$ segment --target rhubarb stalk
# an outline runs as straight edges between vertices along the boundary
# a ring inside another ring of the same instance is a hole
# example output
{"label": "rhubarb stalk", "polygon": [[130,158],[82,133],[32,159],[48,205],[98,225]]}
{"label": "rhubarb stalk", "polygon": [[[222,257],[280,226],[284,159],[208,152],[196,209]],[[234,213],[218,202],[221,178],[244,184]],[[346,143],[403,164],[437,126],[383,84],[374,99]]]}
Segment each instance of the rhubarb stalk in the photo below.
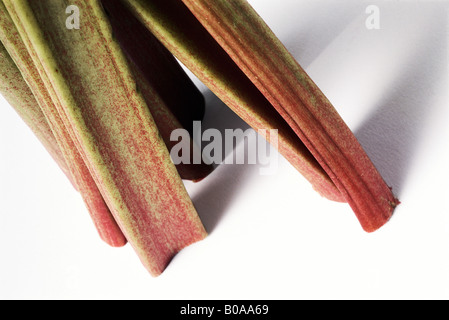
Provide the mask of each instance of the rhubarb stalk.
{"label": "rhubarb stalk", "polygon": [[[136,89],[136,83],[125,57],[112,35],[112,30],[99,1],[46,1],[4,0],[9,10],[14,12],[14,21],[22,25],[24,33],[38,58],[48,79],[47,89],[54,91],[67,121],[79,144],[102,193],[113,215],[144,265],[153,276],[159,275],[176,253],[186,246],[206,237],[206,232],[177,171],[170,158],[169,153],[143,97]],[[82,27],[77,31],[65,29],[65,16],[61,15],[69,5],[76,5],[82,13]]]}
{"label": "rhubarb stalk", "polygon": [[17,18],[15,24],[10,14],[14,15],[14,9],[9,4],[9,13],[2,2],[0,2],[0,39],[9,53],[24,78],[40,107],[42,112],[45,116],[63,155],[74,182],[84,201],[96,228],[102,240],[111,246],[116,247],[124,246],[127,242],[127,240],[121,231],[104,200],[86,164],[74,138],[69,132],[45,83],[46,78],[41,66],[40,62],[32,57],[33,52],[30,47],[25,44],[27,40],[26,34],[22,31],[23,38],[18,31],[21,25]]}
{"label": "rhubarb stalk", "polygon": [[303,142],[331,178],[353,210],[365,231],[370,232],[377,230],[389,220],[398,202],[389,188],[349,128],[326,97],[246,0],[182,0],[201,23],[280,114]]}

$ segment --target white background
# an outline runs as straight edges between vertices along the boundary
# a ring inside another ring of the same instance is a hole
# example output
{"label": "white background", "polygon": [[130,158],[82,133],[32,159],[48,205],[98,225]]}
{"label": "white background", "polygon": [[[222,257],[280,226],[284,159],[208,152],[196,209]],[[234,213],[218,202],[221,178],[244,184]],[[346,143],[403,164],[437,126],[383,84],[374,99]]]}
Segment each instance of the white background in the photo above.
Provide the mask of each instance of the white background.
{"label": "white background", "polygon": [[[448,186],[449,180],[448,115],[449,105],[448,56],[449,4],[443,1],[359,1],[251,0],[253,5],[332,102],[354,132],[385,179],[402,202],[387,225],[370,235],[363,231],[348,205],[334,203],[319,197],[301,175],[281,158],[276,175],[260,176],[258,165],[222,165],[210,176],[199,184],[185,183],[210,235],[207,239],[182,250],[159,278],[152,278],[143,267],[130,246],[118,249],[110,248],[99,239],[81,199],[30,131],[4,100],[0,100],[0,298],[6,299],[449,299],[449,227]],[[207,99],[208,108],[204,127],[248,128],[203,86],[197,82]],[[366,7],[373,3],[380,8],[381,30],[369,30],[365,27]],[[241,144],[235,152],[245,152]]]}

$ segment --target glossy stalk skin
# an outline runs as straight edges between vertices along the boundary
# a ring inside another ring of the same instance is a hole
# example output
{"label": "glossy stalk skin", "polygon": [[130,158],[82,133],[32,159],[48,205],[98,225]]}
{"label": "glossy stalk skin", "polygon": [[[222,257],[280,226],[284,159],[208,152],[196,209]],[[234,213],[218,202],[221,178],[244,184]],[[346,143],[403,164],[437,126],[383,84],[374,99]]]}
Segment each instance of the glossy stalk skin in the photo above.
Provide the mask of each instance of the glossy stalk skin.
{"label": "glossy stalk skin", "polygon": [[399,203],[351,131],[330,102],[261,18],[246,0],[182,0],[196,17],[239,67],[264,95],[299,137],[331,178],[352,208],[365,231],[372,232],[378,229],[388,221]]}
{"label": "glossy stalk skin", "polygon": [[[40,1],[13,0],[8,2],[14,9],[48,77],[68,121],[96,179],[103,195],[116,220],[145,267],[154,277],[161,274],[175,254],[188,245],[203,239],[207,235],[166,147],[143,97],[136,89],[136,83],[125,57],[112,35],[112,29],[99,1],[74,0]],[[83,25],[78,31],[65,29],[65,16],[60,14],[70,5],[76,5],[82,13]]]}
{"label": "glossy stalk skin", "polygon": [[33,94],[53,133],[63,155],[76,187],[80,193],[88,210],[101,239],[112,247],[122,247],[128,242],[116,222],[104,200],[78,147],[77,142],[71,134],[58,110],[56,101],[48,89],[48,80],[37,57],[33,56],[34,51],[27,41],[26,33],[21,28],[20,20],[16,18],[16,23],[14,23],[15,10],[11,3],[5,1],[0,3],[0,39],[18,68]]}
{"label": "glossy stalk skin", "polygon": [[67,177],[72,183],[76,187],[63,155],[60,149],[56,139],[52,131],[33,94],[29,88],[22,75],[2,43],[0,41],[0,93],[14,109],[20,117],[27,125],[42,144]]}
{"label": "glossy stalk skin", "polygon": [[132,11],[139,19],[159,40],[168,49],[227,105],[255,130],[264,130],[277,129],[279,134],[278,150],[312,185],[321,195],[331,200],[342,202],[345,200],[330,178],[283,118],[274,110],[271,104],[251,82],[227,54],[204,28],[181,1],[175,0],[123,0]]}
{"label": "glossy stalk skin", "polygon": [[[111,23],[114,35],[128,59],[140,91],[144,97],[165,143],[170,151],[179,142],[170,140],[173,131],[177,129],[186,129],[192,138],[194,121],[202,121],[205,111],[205,102],[204,97],[173,56],[129,10],[120,0],[102,0],[102,4]],[[182,163],[175,165],[182,179],[198,182],[208,176],[213,170],[213,166],[204,163],[194,164],[192,152],[190,164]],[[160,96],[160,101],[154,101],[154,95]],[[189,150],[193,150],[193,139]]]}

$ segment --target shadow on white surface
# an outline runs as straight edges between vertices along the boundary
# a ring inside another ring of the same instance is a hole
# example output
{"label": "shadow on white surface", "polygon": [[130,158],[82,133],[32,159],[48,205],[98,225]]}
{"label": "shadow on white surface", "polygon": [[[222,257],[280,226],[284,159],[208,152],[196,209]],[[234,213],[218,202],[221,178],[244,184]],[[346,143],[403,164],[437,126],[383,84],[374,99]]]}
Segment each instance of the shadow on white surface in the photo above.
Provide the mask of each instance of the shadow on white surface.
{"label": "shadow on white surface", "polygon": [[368,116],[355,131],[356,136],[386,181],[393,189],[396,195],[400,197],[404,188],[408,173],[421,139],[432,122],[428,121],[438,105],[434,99],[439,96],[437,91],[443,82],[447,84],[447,76],[438,70],[448,67],[441,64],[447,54],[440,41],[445,38],[445,29],[447,17],[444,10],[432,10],[431,16],[427,11],[428,18],[417,22],[420,33],[411,35],[414,45],[409,45],[405,48],[410,50],[402,69],[394,75],[394,79],[390,85],[375,103],[375,107]]}
{"label": "shadow on white surface", "polygon": [[[303,8],[309,13],[305,19],[295,19],[296,12],[285,10],[282,19],[287,27],[276,33],[304,69],[312,64],[312,79],[316,72],[314,63],[318,59],[326,65],[330,61],[333,65],[326,73],[327,80],[338,91],[344,87],[347,94],[342,95],[349,103],[346,112],[363,114],[353,131],[371,159],[395,194],[400,198],[406,181],[408,172],[421,137],[431,123],[428,119],[437,105],[434,100],[436,89],[448,80],[437,69],[448,67],[439,65],[447,53],[441,43],[447,28],[447,14],[441,5],[419,7],[391,5],[389,13],[384,20],[384,29],[377,35],[366,31],[364,23],[366,17],[363,9],[367,5],[349,1],[344,6],[336,2],[329,2],[327,6],[309,4]],[[192,198],[208,231],[213,231],[225,214],[233,199],[257,171],[254,165],[221,165]],[[205,94],[208,107],[203,129],[216,128],[223,133],[225,129],[249,129],[248,125],[208,90]],[[371,88],[376,94],[365,95],[353,86],[359,79]],[[350,110],[353,98],[357,107],[363,106],[367,111]],[[354,63],[361,62],[359,76],[352,70]],[[330,85],[324,82],[324,93]],[[399,19],[402,10],[407,16]],[[348,69],[351,76],[346,77]],[[322,75],[317,73],[318,81]],[[334,54],[335,60],[329,59]],[[395,68],[388,68],[395,63]],[[274,20],[282,18],[274,16]],[[349,116],[349,124],[353,125]]]}
{"label": "shadow on white surface", "polygon": [[335,1],[329,2],[324,6],[318,1],[306,3],[301,14],[304,15],[303,19],[298,19],[298,9],[287,12],[282,18],[286,20],[285,25],[282,31],[278,36],[287,48],[297,60],[303,68],[307,68],[339,35],[345,31],[348,26],[359,16],[363,7],[359,2],[348,2],[344,5]]}
{"label": "shadow on white surface", "polygon": [[[346,29],[347,25],[351,23],[360,12],[360,5],[356,2],[343,6],[336,2],[325,6],[309,3],[304,9],[310,13],[306,19],[297,19],[297,10],[282,10],[283,16],[277,18],[282,19],[284,28],[280,33],[274,31],[287,48],[304,68],[314,61],[326,47]],[[232,165],[226,165],[220,164],[211,175],[194,187],[196,192],[192,192],[192,200],[207,231],[211,234],[224,216],[236,195],[245,187],[247,181],[251,181],[251,177],[258,174],[258,166],[246,164]],[[245,131],[251,127],[241,119],[208,89],[202,91],[206,99],[206,114],[202,126],[202,131],[212,128],[217,129],[224,135],[224,129],[241,129]],[[286,6],[298,7],[294,1],[285,2]],[[320,21],[316,16],[327,17]],[[230,156],[223,149],[224,157]],[[306,14],[302,11],[301,15]]]}

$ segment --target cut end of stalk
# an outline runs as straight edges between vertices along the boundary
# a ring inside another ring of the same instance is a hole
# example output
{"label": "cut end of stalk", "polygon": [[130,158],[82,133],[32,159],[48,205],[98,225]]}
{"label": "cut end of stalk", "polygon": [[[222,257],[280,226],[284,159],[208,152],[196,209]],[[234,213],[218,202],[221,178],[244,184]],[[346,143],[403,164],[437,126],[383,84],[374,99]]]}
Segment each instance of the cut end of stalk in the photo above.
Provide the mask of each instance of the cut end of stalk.
{"label": "cut end of stalk", "polygon": [[204,240],[209,235],[204,231],[196,236],[196,238],[192,239],[191,242],[186,243],[179,247],[178,248],[174,248],[172,252],[164,257],[164,258],[157,263],[153,263],[149,265],[145,263],[145,260],[141,260],[144,266],[146,265],[147,270],[152,277],[156,278],[162,275],[169,265],[173,262],[174,258],[178,255],[178,253],[187,248],[199,242]]}
{"label": "cut end of stalk", "polygon": [[359,214],[356,214],[363,229],[365,231],[368,233],[372,233],[378,230],[388,223],[394,214],[395,210],[401,203],[398,198],[395,197],[391,191],[390,195],[392,196],[388,199],[385,199],[381,202],[385,204],[380,214],[373,217],[368,218],[364,217]]}
{"label": "cut end of stalk", "polygon": [[128,243],[127,239],[124,236],[123,239],[117,239],[105,238],[101,237],[102,241],[107,245],[110,247],[115,248],[121,248],[125,247]]}

